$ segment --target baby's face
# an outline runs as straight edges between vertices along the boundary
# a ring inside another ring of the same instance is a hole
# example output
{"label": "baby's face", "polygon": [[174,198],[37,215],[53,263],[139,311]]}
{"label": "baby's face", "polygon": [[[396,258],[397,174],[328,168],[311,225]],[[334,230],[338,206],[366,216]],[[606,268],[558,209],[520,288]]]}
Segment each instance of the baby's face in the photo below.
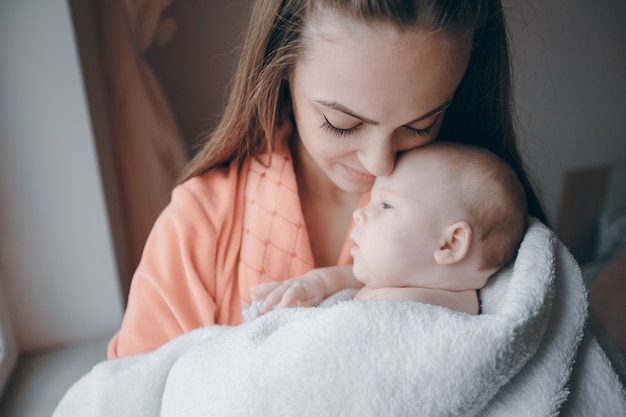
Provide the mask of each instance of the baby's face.
{"label": "baby's face", "polygon": [[456,210],[450,202],[455,200],[452,193],[455,189],[453,176],[446,173],[436,158],[424,158],[419,155],[420,151],[416,150],[402,156],[391,175],[377,178],[371,191],[371,199],[368,205],[356,210],[354,214],[356,225],[351,237],[353,242],[352,255],[354,259],[354,273],[357,279],[372,288],[419,286],[436,288],[436,283],[428,283],[426,275],[416,283],[416,276],[422,276],[434,262],[433,256],[437,247],[441,244],[440,240],[447,221]]}

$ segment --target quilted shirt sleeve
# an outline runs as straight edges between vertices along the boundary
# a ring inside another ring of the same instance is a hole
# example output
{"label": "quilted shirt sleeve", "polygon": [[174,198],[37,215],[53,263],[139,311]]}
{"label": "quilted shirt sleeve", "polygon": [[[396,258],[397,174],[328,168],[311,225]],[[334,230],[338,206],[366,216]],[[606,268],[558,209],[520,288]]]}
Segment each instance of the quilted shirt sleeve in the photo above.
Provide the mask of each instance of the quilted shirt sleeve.
{"label": "quilted shirt sleeve", "polygon": [[210,171],[202,176],[192,179],[174,189],[171,201],[158,218],[147,240],[141,260],[132,280],[127,307],[120,330],[109,343],[107,355],[112,358],[153,350],[177,336],[201,326],[218,323],[230,324],[241,320],[239,298],[236,286],[237,257],[241,228],[243,194],[241,190],[245,181],[238,166]]}

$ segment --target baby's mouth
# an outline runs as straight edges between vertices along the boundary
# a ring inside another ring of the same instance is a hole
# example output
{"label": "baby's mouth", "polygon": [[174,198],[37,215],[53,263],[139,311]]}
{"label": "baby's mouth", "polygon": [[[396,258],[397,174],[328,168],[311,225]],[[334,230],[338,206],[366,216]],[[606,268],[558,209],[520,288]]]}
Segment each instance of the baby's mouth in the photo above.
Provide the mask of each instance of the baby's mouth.
{"label": "baby's mouth", "polygon": [[351,254],[352,254],[359,249],[359,246],[352,236],[350,236],[350,240],[352,244],[352,246],[350,250]]}

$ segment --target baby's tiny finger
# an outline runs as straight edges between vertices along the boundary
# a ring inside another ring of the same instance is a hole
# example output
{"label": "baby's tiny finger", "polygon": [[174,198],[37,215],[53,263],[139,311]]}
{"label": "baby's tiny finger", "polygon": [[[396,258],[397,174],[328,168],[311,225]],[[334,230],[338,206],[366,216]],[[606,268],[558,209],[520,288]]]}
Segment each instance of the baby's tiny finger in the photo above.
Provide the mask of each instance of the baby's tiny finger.
{"label": "baby's tiny finger", "polygon": [[261,305],[259,309],[260,313],[263,314],[270,310],[279,303],[286,289],[285,286],[279,286],[273,290],[273,291],[266,295],[265,299]]}
{"label": "baby's tiny finger", "polygon": [[300,305],[296,302],[303,298],[302,288],[298,287],[291,287],[285,291],[280,301],[280,307],[288,307]]}
{"label": "baby's tiny finger", "polygon": [[266,283],[259,284],[251,288],[250,292],[252,299],[257,300],[264,299],[270,293],[274,290],[281,285],[281,283],[272,282]]}

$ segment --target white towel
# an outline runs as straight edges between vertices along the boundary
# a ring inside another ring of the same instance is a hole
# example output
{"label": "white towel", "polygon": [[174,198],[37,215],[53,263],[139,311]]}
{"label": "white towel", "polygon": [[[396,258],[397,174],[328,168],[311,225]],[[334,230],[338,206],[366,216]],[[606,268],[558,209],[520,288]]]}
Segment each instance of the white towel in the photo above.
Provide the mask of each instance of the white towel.
{"label": "white towel", "polygon": [[587,314],[586,293],[577,263],[549,229],[533,219],[514,264],[500,272],[481,292],[482,314],[475,317],[437,306],[405,301],[345,301],[328,308],[278,309],[241,326],[209,326],[181,336],[153,352],[101,363],[69,390],[53,416],[130,416],[426,416],[626,416],[626,396],[618,378],[594,337],[584,332]]}

